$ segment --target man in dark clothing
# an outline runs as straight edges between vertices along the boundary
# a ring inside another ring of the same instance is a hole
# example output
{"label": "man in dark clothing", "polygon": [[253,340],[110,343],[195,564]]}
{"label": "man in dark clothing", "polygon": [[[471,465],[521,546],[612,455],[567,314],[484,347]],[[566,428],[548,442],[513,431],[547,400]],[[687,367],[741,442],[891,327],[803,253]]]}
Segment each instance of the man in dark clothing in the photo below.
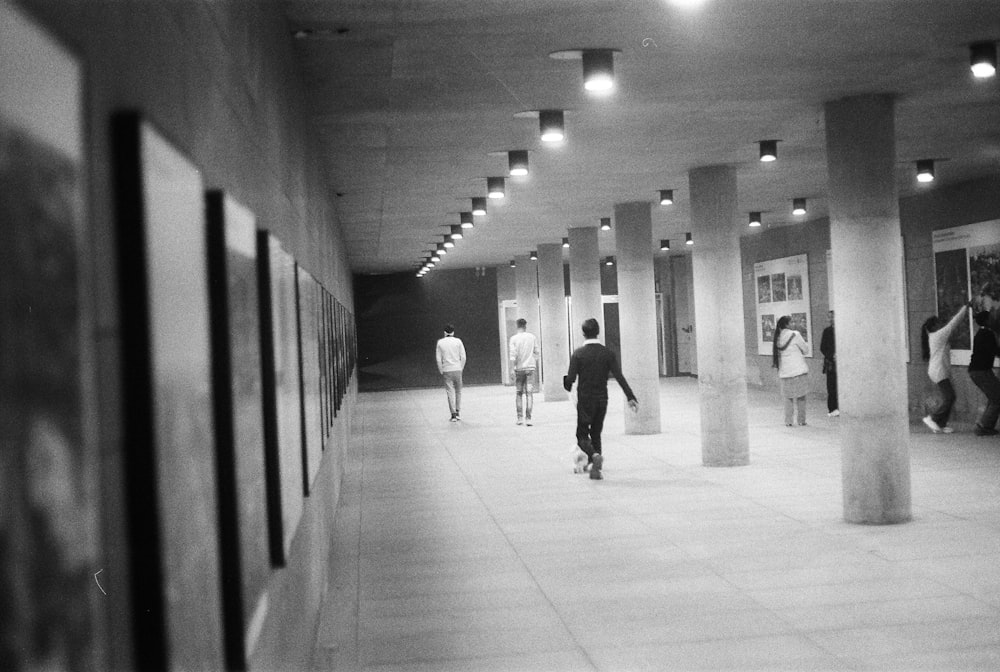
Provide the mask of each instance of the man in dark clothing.
{"label": "man in dark clothing", "polygon": [[568,372],[564,379],[564,388],[570,392],[575,381],[579,378],[577,390],[577,444],[587,455],[591,466],[589,478],[597,480],[603,478],[602,473],[603,462],[601,436],[608,403],[607,381],[609,373],[618,381],[633,412],[637,407],[637,400],[623,375],[615,355],[597,340],[600,325],[594,318],[583,321],[582,330],[586,340],[571,356]]}
{"label": "man in dark clothing", "polygon": [[993,372],[994,359],[1000,354],[996,333],[988,326],[990,314],[987,310],[974,314],[974,319],[979,328],[974,338],[972,352],[968,372],[971,379],[987,397],[987,403],[984,411],[974,430],[977,436],[989,436],[998,434],[996,426],[1000,410],[1000,382]]}
{"label": "man in dark clothing", "polygon": [[829,315],[830,324],[822,331],[820,350],[824,357],[823,370],[826,376],[828,416],[835,417],[840,416],[837,383],[834,324],[834,311],[830,310]]}

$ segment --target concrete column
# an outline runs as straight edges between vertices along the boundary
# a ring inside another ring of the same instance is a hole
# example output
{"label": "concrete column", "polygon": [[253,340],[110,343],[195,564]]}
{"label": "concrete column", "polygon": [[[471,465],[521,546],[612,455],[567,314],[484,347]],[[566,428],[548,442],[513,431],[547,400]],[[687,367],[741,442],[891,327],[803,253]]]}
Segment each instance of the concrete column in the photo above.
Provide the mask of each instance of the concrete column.
{"label": "concrete column", "polygon": [[[542,389],[545,401],[559,401],[568,399],[568,395],[563,387],[562,378],[568,368],[569,358],[569,340],[567,330],[565,287],[561,243],[538,245],[538,272],[542,365],[544,372]],[[533,331],[530,322],[527,330]]]}
{"label": "concrete column", "polygon": [[638,412],[625,411],[625,434],[655,434],[661,431],[660,417],[658,361],[655,292],[652,243],[651,202],[642,201],[616,204],[614,210],[622,369],[639,402]]}
{"label": "concrete column", "polygon": [[830,102],[825,105],[833,295],[837,306],[836,334],[842,464],[844,517],[849,523],[890,524],[911,520],[908,406],[902,302],[903,288],[899,265],[900,230],[897,189],[893,97],[886,95],[863,95]]}
{"label": "concrete column", "polygon": [[580,227],[568,229],[570,262],[571,320],[570,332],[572,339],[571,350],[581,345],[584,340],[580,326],[586,319],[593,318],[597,320],[601,328],[602,337],[604,328],[603,309],[601,301],[601,287],[598,227]]}
{"label": "concrete column", "polygon": [[738,212],[736,169],[731,166],[709,166],[693,169],[689,174],[692,237],[694,241],[692,258],[697,366],[699,386],[702,459],[705,466],[742,466],[749,463],[748,406],[746,379],[746,348],[741,319],[744,314]]}

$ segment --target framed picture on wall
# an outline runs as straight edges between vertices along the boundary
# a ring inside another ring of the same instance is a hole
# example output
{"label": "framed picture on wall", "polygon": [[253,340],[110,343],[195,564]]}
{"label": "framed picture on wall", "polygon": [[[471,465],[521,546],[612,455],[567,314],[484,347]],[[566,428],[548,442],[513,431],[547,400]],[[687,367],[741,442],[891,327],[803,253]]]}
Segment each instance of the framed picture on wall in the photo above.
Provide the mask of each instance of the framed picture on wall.
{"label": "framed picture on wall", "polygon": [[[1000,331],[1000,220],[992,220],[963,226],[933,231],[932,245],[934,260],[937,315],[947,318],[953,316],[961,306],[971,300],[977,310],[990,311],[990,326],[995,331]],[[967,365],[971,357],[972,318],[971,313],[955,331],[951,339],[951,364]]]}
{"label": "framed picture on wall", "polygon": [[319,303],[318,284],[312,275],[296,264],[299,339],[301,395],[302,402],[301,417],[305,494],[309,494],[318,475],[322,453],[320,397],[319,320]]}
{"label": "framed picture on wall", "polygon": [[250,624],[266,605],[263,595],[271,571],[264,444],[260,318],[257,271],[256,219],[252,212],[221,191],[213,190],[206,194],[209,275],[212,322],[213,374],[219,491],[219,507],[224,619],[227,661],[230,669],[243,669],[254,647]]}
{"label": "framed picture on wall", "polygon": [[88,293],[80,266],[88,233],[83,197],[86,182],[84,152],[82,66],[75,56],[13,4],[0,0],[0,226],[5,237],[0,248],[0,492],[3,500],[0,518],[0,583],[4,588],[0,638],[6,645],[0,655],[5,669],[71,669],[78,665],[105,666],[91,602],[106,599],[95,572],[100,569],[100,460],[87,425],[93,422],[86,390],[92,389],[93,378],[85,343],[90,342],[83,296]]}
{"label": "framed picture on wall", "polygon": [[790,327],[800,332],[805,340],[807,347],[807,356],[812,356],[812,335],[807,254],[793,256],[759,262],[754,264],[755,283],[758,299],[756,303],[757,321],[758,355],[771,355],[775,328],[778,320],[785,315],[790,317]]}
{"label": "framed picture on wall", "polygon": [[211,669],[224,667],[221,620],[215,435],[213,409],[204,193],[201,173],[170,141],[136,112],[118,113],[113,120],[115,195],[119,253],[124,385],[124,424],[128,514],[134,590],[139,668],[164,659],[170,669]]}

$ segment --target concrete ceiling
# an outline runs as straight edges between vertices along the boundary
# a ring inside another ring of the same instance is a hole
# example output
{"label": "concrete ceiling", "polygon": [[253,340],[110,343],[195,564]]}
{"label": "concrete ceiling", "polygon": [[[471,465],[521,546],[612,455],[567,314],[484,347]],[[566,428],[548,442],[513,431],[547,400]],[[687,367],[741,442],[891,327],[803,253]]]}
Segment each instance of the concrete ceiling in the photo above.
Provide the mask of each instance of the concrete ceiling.
{"label": "concrete ceiling", "polygon": [[[530,176],[507,179],[507,198],[496,202],[438,268],[497,266],[546,242],[559,242],[570,227],[595,226],[621,202],[656,199],[659,189],[674,189],[675,206],[653,205],[654,238],[682,239],[689,226],[688,171],[702,165],[729,164],[737,167],[740,212],[764,211],[765,228],[792,224],[791,198],[808,197],[809,219],[826,216],[827,178],[822,104],[845,96],[873,93],[896,94],[898,181],[901,196],[1000,171],[1000,77],[977,81],[969,71],[969,43],[1000,38],[1000,0],[393,0],[284,0],[291,30],[307,33],[295,39],[319,145],[326,160],[353,271],[382,274],[416,268],[425,253],[470,206],[470,197],[486,195],[486,177],[507,175],[507,150],[530,150]],[[550,58],[551,51],[614,47],[617,87],[611,95],[597,96],[583,90],[581,61]],[[519,113],[550,108],[566,110],[566,141],[555,148],[539,141],[538,120]],[[915,183],[915,160],[937,158],[936,181],[928,186]],[[767,164],[758,161],[758,140],[778,138],[779,161]],[[614,254],[614,234],[601,233],[601,255]]]}

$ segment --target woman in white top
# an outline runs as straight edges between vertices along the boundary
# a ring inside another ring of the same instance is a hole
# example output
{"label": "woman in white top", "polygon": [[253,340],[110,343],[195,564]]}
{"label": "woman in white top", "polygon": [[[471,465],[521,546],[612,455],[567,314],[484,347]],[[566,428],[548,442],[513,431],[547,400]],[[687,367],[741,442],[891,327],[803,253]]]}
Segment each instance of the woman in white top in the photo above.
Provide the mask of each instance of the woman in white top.
{"label": "woman in white top", "polygon": [[937,316],[932,316],[923,324],[921,337],[922,353],[924,360],[928,361],[928,376],[941,392],[942,400],[935,410],[923,418],[923,422],[935,433],[953,433],[953,428],[946,426],[956,397],[950,378],[950,345],[949,340],[955,329],[962,321],[970,304],[964,304],[947,323]]}
{"label": "woman in white top", "polygon": [[797,408],[797,423],[801,426],[806,425],[806,395],[809,389],[808,368],[805,358],[807,346],[802,336],[797,330],[789,328],[790,317],[786,315],[778,320],[774,334],[772,346],[773,366],[778,372],[781,394],[784,400],[784,417],[786,426],[792,427],[793,411]]}

